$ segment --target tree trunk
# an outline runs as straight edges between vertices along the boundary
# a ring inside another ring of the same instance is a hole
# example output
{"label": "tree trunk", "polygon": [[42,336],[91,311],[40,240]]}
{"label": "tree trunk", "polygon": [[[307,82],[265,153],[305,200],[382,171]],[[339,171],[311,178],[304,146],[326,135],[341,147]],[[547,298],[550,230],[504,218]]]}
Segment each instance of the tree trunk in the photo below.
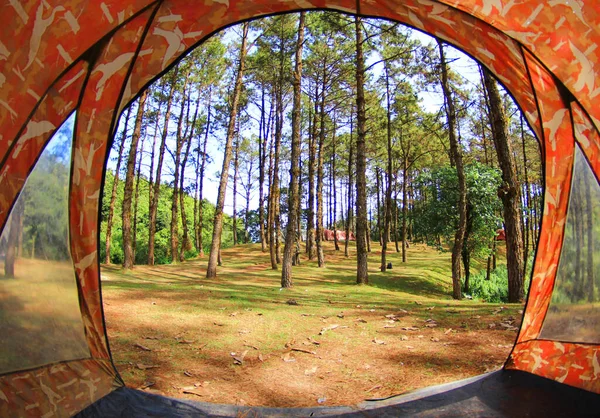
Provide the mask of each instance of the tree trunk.
{"label": "tree trunk", "polygon": [[334,116],[333,124],[332,143],[331,173],[332,191],[332,203],[333,207],[332,222],[332,229],[334,233],[334,243],[335,251],[340,251],[337,230],[337,200],[336,177],[336,159],[338,158],[336,154],[336,143],[337,123],[335,115]]}
{"label": "tree trunk", "polygon": [[299,246],[297,242],[296,229],[298,211],[300,196],[299,183],[300,173],[300,164],[301,142],[300,134],[301,124],[301,93],[302,71],[302,52],[304,40],[305,12],[301,12],[298,25],[298,32],[295,55],[295,66],[293,74],[293,98],[292,121],[292,143],[290,167],[290,179],[288,213],[288,220],[286,232],[282,269],[281,288],[292,288],[292,264],[294,257],[294,250],[296,250],[296,257],[299,257]]}
{"label": "tree trunk", "polygon": [[355,15],[356,49],[356,58],[357,122],[356,183],[357,194],[356,195],[357,219],[356,231],[357,249],[357,284],[368,284],[367,239],[368,228],[367,221],[366,169],[366,128],[366,120],[364,86],[365,82],[365,67],[363,53],[363,43],[362,18]]}
{"label": "tree trunk", "polygon": [[391,111],[391,104],[389,82],[389,75],[388,62],[384,61],[385,76],[386,82],[386,99],[387,121],[386,125],[387,141],[387,181],[385,207],[384,235],[381,258],[381,271],[385,272],[387,268],[387,263],[386,258],[392,218],[392,178],[393,168],[392,145]]}
{"label": "tree trunk", "polygon": [[238,121],[238,126],[235,144],[234,149],[234,164],[233,187],[233,216],[232,223],[233,241],[233,245],[236,246],[238,245],[237,227],[237,184],[239,164],[239,134],[240,136],[239,127],[239,118]]}
{"label": "tree trunk", "polygon": [[119,181],[119,176],[121,164],[123,157],[124,146],[127,135],[127,130],[132,106],[129,106],[126,116],[120,143],[117,162],[113,184],[107,220],[107,224],[105,248],[105,264],[110,264],[110,255],[112,232],[112,226],[117,192]]}
{"label": "tree trunk", "polygon": [[[15,278],[15,265],[17,256],[18,240],[20,234],[21,220],[23,216],[24,206],[24,200],[22,197],[13,208],[11,212],[10,227],[8,234],[6,245],[6,250],[4,264],[4,274],[5,278]],[[35,239],[33,243],[33,248],[35,248]]]}
{"label": "tree trunk", "polygon": [[[178,191],[180,179],[180,171],[181,155],[186,135],[182,132],[185,109],[187,103],[188,115],[189,117],[189,98],[186,90],[189,79],[189,70],[186,72],[182,89],[181,106],[177,124],[176,145],[174,160],[174,178],[172,194],[171,209],[170,238],[170,243],[171,263],[176,264],[179,260],[179,209],[179,193]],[[186,130],[187,128],[187,117],[186,119]]]}
{"label": "tree trunk", "polygon": [[441,83],[444,96],[445,108],[448,124],[450,144],[450,151],[451,159],[457,170],[459,198],[457,209],[459,213],[459,221],[454,240],[454,245],[452,251],[452,269],[453,291],[453,299],[462,299],[460,277],[461,255],[464,242],[464,238],[466,227],[466,182],[462,158],[462,151],[455,132],[456,114],[453,99],[448,81],[447,67],[442,42],[438,39],[438,44],[440,53],[441,73]]}
{"label": "tree trunk", "polygon": [[122,213],[123,254],[124,252],[123,269],[132,269],[135,261],[132,241],[131,212],[135,167],[138,145],[141,134],[142,123],[144,114],[145,104],[147,98],[148,90],[144,90],[140,97],[138,107],[127,163],[127,171],[125,180],[123,200]]}
{"label": "tree trunk", "polygon": [[346,236],[344,248],[344,253],[345,257],[349,257],[349,244],[351,228],[352,217],[353,207],[352,197],[353,183],[353,151],[354,147],[353,138],[353,112],[351,112],[350,119],[350,142],[348,146],[349,151],[348,164],[348,183],[347,202],[346,231]]}
{"label": "tree trunk", "polygon": [[162,168],[166,146],[166,141],[168,134],[168,127],[171,114],[171,106],[176,85],[175,81],[177,77],[178,70],[178,66],[176,66],[170,79],[171,84],[170,91],[168,96],[163,129],[161,136],[161,141],[159,149],[159,153],[156,171],[156,178],[153,189],[149,218],[149,225],[148,256],[148,265],[154,265],[154,251],[155,245],[154,241],[156,230],[156,219],[159,196],[160,192]]}
{"label": "tree trunk", "polygon": [[507,261],[509,290],[508,301],[513,303],[522,301],[524,296],[523,277],[523,253],[522,244],[519,187],[516,172],[516,166],[508,136],[508,129],[503,104],[495,81],[487,70],[483,68],[484,81],[489,100],[490,114],[492,118],[493,138],[499,163],[502,173],[503,184],[499,192],[503,205],[507,253]]}
{"label": "tree trunk", "polygon": [[587,299],[589,303],[593,303],[595,301],[594,288],[594,251],[595,247],[594,242],[594,227],[593,222],[594,214],[591,196],[591,185],[588,175],[584,174],[585,196],[585,200],[587,219],[586,229],[587,237],[587,256],[586,265],[587,269],[586,274],[588,282],[587,283]]}
{"label": "tree trunk", "polygon": [[402,232],[401,236],[402,242],[402,262],[405,263],[407,259],[407,229],[408,207],[407,191],[408,187],[408,169],[407,160],[405,157],[403,160],[403,168],[402,173],[403,177],[402,194]]}
{"label": "tree trunk", "polygon": [[140,150],[138,153],[139,157],[137,161],[136,175],[135,186],[134,203],[133,214],[132,237],[132,257],[133,263],[134,265],[136,260],[137,242],[137,234],[138,216],[138,212],[140,189],[141,167],[144,152],[145,148],[146,135],[142,139]]}
{"label": "tree trunk", "polygon": [[[197,121],[197,117],[200,100],[200,96],[199,93],[195,105],[194,115],[189,129],[186,126],[186,147],[181,165],[181,171],[179,187],[179,204],[181,208],[182,234],[182,242],[179,260],[183,262],[185,258],[185,252],[191,250],[192,246],[189,236],[189,233],[187,223],[187,213],[185,205],[185,198],[186,194],[184,189],[185,177],[185,173],[188,161]],[[189,105],[188,107],[188,115],[189,113]],[[189,136],[187,134],[189,130]]]}
{"label": "tree trunk", "polygon": [[236,120],[237,113],[244,69],[244,64],[246,53],[246,47],[249,23],[245,22],[243,26],[242,44],[241,44],[238,67],[236,77],[231,104],[231,110],[227,134],[222,171],[220,180],[218,196],[213,225],[213,234],[206,278],[216,278],[217,273],[216,269],[221,243],[221,235],[223,224],[223,211],[232,151],[232,144],[235,132]]}
{"label": "tree trunk", "polygon": [[325,127],[326,79],[325,68],[323,68],[322,91],[320,107],[320,116],[319,138],[317,152],[317,208],[316,231],[316,243],[318,267],[325,267],[325,263],[323,247],[324,228],[323,223],[324,202],[323,201],[324,169],[323,165],[324,157]]}
{"label": "tree trunk", "polygon": [[212,88],[209,88],[209,92],[207,114],[207,120],[204,132],[204,138],[202,148],[202,154],[199,173],[198,190],[198,207],[197,222],[196,235],[198,255],[201,257],[204,256],[203,235],[203,183],[207,158],[207,150],[208,136],[210,131],[211,121]]}
{"label": "tree trunk", "polygon": [[315,177],[317,152],[316,125],[316,120],[318,112],[318,85],[315,85],[315,105],[314,114],[312,120],[312,125],[308,135],[309,143],[309,158],[308,163],[309,167],[308,174],[308,183],[309,191],[308,195],[307,228],[307,251],[309,260],[313,259],[315,255],[315,215],[314,211],[315,197]]}

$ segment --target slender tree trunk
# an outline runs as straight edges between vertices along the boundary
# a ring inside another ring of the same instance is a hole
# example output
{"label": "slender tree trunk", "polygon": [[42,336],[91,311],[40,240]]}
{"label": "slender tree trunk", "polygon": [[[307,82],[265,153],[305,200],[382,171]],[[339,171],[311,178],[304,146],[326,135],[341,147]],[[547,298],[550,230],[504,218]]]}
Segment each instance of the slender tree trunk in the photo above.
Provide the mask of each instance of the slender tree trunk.
{"label": "slender tree trunk", "polygon": [[591,186],[589,177],[584,174],[585,196],[585,200],[587,219],[586,227],[587,231],[587,260],[586,264],[587,268],[586,275],[588,281],[587,286],[587,299],[589,303],[593,303],[595,300],[594,289],[594,251],[595,247],[594,242],[594,231],[593,218],[594,218],[591,194]]}
{"label": "slender tree trunk", "polygon": [[[17,256],[18,240],[20,233],[21,220],[23,215],[24,207],[24,200],[22,197],[14,207],[11,213],[10,226],[10,231],[9,229],[6,245],[6,250],[4,264],[4,275],[6,279],[15,278],[15,265]],[[33,248],[35,248],[35,240],[33,243]]]}
{"label": "slender tree trunk", "polygon": [[[182,241],[181,250],[179,254],[179,259],[182,263],[185,258],[185,252],[192,249],[192,244],[189,236],[187,214],[185,203],[185,198],[186,194],[184,189],[185,177],[185,173],[189,157],[192,142],[196,128],[198,109],[199,109],[200,95],[198,94],[195,105],[194,115],[189,129],[186,126],[186,136],[187,136],[183,158],[181,165],[181,174],[179,180],[179,204],[181,208],[182,234]],[[189,105],[188,107],[188,117],[189,115]],[[187,134],[189,130],[189,136]]]}
{"label": "slender tree trunk", "polygon": [[138,107],[127,163],[127,171],[125,181],[122,211],[122,222],[123,250],[124,254],[123,265],[123,269],[132,269],[135,261],[132,242],[131,219],[131,210],[133,189],[135,169],[136,158],[139,140],[141,134],[141,130],[148,90],[145,90],[140,97]]}
{"label": "slender tree trunk", "polygon": [[309,260],[313,259],[315,255],[315,215],[314,211],[315,195],[315,177],[317,152],[316,125],[316,120],[318,112],[318,84],[315,84],[315,106],[311,129],[309,129],[309,158],[308,163],[309,167],[308,174],[309,191],[308,195],[307,244],[307,251]]}
{"label": "slender tree trunk", "polygon": [[504,218],[506,230],[507,261],[509,290],[508,300],[513,303],[522,301],[524,296],[523,275],[523,250],[522,245],[519,186],[516,174],[516,166],[508,136],[508,129],[503,104],[495,81],[487,70],[483,69],[485,85],[489,100],[490,113],[492,117],[493,137],[499,163],[502,173],[503,185],[499,192],[503,205]]}
{"label": "slender tree trunk", "polygon": [[333,203],[332,229],[334,233],[334,243],[335,251],[340,251],[337,227],[337,200],[336,177],[336,161],[337,157],[336,152],[336,144],[337,122],[334,114],[333,126],[332,147],[331,170],[332,193]]}
{"label": "slender tree trunk", "polygon": [[155,262],[154,255],[155,244],[154,240],[156,231],[156,219],[159,196],[160,192],[162,168],[166,146],[166,141],[168,134],[169,122],[171,114],[171,107],[176,85],[175,81],[177,77],[178,67],[176,67],[172,74],[170,91],[168,96],[163,129],[161,136],[161,140],[156,171],[156,179],[154,184],[154,188],[152,196],[149,218],[149,225],[148,256],[148,264],[152,266]]}
{"label": "slender tree trunk", "polygon": [[266,121],[265,114],[266,109],[265,106],[265,89],[262,85],[261,98],[261,112],[258,141],[259,149],[259,209],[258,207],[259,215],[260,238],[262,251],[266,252],[266,237],[264,225],[265,224],[264,209],[264,186],[265,174],[266,152],[266,146],[267,138],[264,134]]}
{"label": "slender tree trunk", "polygon": [[525,234],[524,257],[523,274],[524,280],[527,270],[527,266],[529,254],[530,243],[533,238],[530,233],[531,227],[531,214],[532,210],[531,203],[531,198],[529,180],[527,163],[525,141],[525,134],[523,116],[521,113],[520,122],[522,145],[524,175],[525,199],[526,197],[525,208],[526,213],[525,224]]}
{"label": "slender tree trunk", "polygon": [[236,120],[245,62],[247,37],[249,24],[246,21],[243,26],[242,44],[240,50],[239,60],[231,105],[231,110],[224,155],[223,166],[222,168],[217,203],[215,210],[213,233],[211,245],[211,249],[207,269],[207,278],[215,278],[217,274],[216,268],[221,244],[221,235],[223,224],[223,211],[231,158],[233,137],[235,133]]}
{"label": "slender tree trunk", "polygon": [[346,234],[344,249],[344,253],[345,257],[349,257],[349,244],[351,228],[353,205],[352,199],[353,183],[353,169],[354,165],[353,158],[353,151],[354,147],[353,136],[353,123],[354,121],[353,116],[353,112],[351,112],[350,119],[350,141],[348,147],[349,152],[348,163],[348,180],[347,203],[346,228],[345,230]]}
{"label": "slender tree trunk", "polygon": [[403,160],[403,168],[402,173],[403,177],[402,194],[402,232],[401,236],[402,242],[402,262],[405,263],[407,259],[407,229],[408,207],[408,190],[408,167],[407,160],[405,157]]}
{"label": "slender tree trunk", "polygon": [[[184,114],[187,106],[189,117],[189,101],[188,92],[186,91],[189,79],[189,69],[185,74],[182,90],[181,105],[177,126],[176,145],[174,160],[174,178],[172,194],[171,207],[170,240],[171,263],[176,264],[179,260],[179,202],[180,198],[178,189],[180,181],[180,173],[181,157],[182,151],[186,137],[182,130],[183,128]],[[187,117],[186,119],[186,128],[187,130]]]}
{"label": "slender tree trunk", "polygon": [[203,183],[207,158],[207,151],[208,137],[211,125],[211,118],[212,88],[209,88],[209,92],[207,114],[207,120],[205,129],[200,167],[198,191],[198,211],[197,238],[198,245],[197,248],[200,258],[204,256],[203,231],[203,219],[204,215],[203,206]]}
{"label": "slender tree trunk", "polygon": [[295,55],[295,67],[293,73],[293,98],[292,121],[292,143],[290,167],[290,176],[288,218],[286,233],[282,267],[281,288],[287,288],[292,287],[292,264],[294,256],[294,249],[297,253],[296,256],[299,257],[299,247],[295,231],[298,220],[297,218],[300,196],[299,183],[300,177],[300,165],[301,143],[300,131],[301,125],[301,94],[302,72],[302,52],[304,40],[305,16],[306,12],[301,12],[299,17],[298,30]]}
{"label": "slender tree trunk", "polygon": [[384,238],[383,240],[380,271],[385,272],[387,268],[387,262],[386,257],[387,253],[388,241],[390,234],[392,211],[392,174],[393,168],[392,145],[391,111],[391,105],[389,79],[388,61],[384,61],[384,65],[386,85],[386,99],[387,119],[386,123],[387,143],[387,182],[385,208]]}
{"label": "slender tree trunk", "polygon": [[357,284],[368,284],[367,239],[368,230],[367,217],[366,171],[366,120],[364,88],[365,80],[365,67],[363,53],[363,41],[362,18],[355,15],[356,49],[356,58],[357,122],[356,185],[357,192],[356,196],[357,218],[356,232],[357,248]]}
{"label": "slender tree trunk", "polygon": [[137,163],[136,173],[135,188],[134,203],[133,214],[132,237],[132,257],[133,263],[134,265],[136,260],[137,242],[138,211],[139,201],[140,189],[141,167],[143,159],[145,149],[145,145],[146,135],[142,139],[140,150],[138,153],[139,157]]}
{"label": "slender tree trunk", "polygon": [[233,187],[233,216],[232,223],[233,241],[233,245],[236,246],[238,245],[237,227],[237,185],[239,165],[239,134],[240,136],[239,127],[239,118],[238,120],[238,127],[234,149],[234,164]]}
{"label": "slender tree trunk", "polygon": [[326,133],[325,132],[325,119],[326,89],[326,79],[325,68],[324,66],[322,77],[322,92],[320,106],[320,116],[319,139],[317,149],[317,211],[316,234],[316,243],[318,267],[325,267],[325,263],[323,247],[324,228],[323,225],[323,210],[324,206],[323,197],[324,171],[324,145]]}
{"label": "slender tree trunk", "polygon": [[455,125],[456,121],[456,114],[454,104],[454,100],[452,96],[448,80],[447,67],[442,42],[438,39],[438,44],[440,53],[441,69],[442,76],[441,83],[444,96],[446,116],[448,121],[450,149],[451,159],[457,171],[459,194],[459,200],[457,209],[459,213],[459,221],[455,235],[454,244],[452,251],[452,268],[453,290],[453,299],[462,299],[460,278],[461,256],[463,246],[466,227],[466,182],[462,158],[462,153],[459,142],[457,138]]}
{"label": "slender tree trunk", "polygon": [[396,171],[395,175],[395,179],[394,190],[395,196],[393,201],[394,209],[394,227],[393,225],[395,246],[396,254],[400,252],[399,244],[398,229],[398,219],[399,215],[398,210],[398,174]]}
{"label": "slender tree trunk", "polygon": [[120,169],[123,158],[124,145],[127,137],[127,130],[131,112],[132,106],[129,106],[126,116],[118,152],[118,156],[112,190],[108,216],[107,219],[107,225],[105,247],[105,264],[110,264],[110,256],[112,232],[112,226],[117,192],[119,181]]}

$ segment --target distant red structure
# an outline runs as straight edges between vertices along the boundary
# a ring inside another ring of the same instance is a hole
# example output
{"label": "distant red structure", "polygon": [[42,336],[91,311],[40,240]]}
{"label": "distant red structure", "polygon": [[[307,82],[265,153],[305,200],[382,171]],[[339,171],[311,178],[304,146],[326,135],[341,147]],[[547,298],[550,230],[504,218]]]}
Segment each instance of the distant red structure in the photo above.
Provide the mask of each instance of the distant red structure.
{"label": "distant red structure", "polygon": [[[334,231],[328,229],[324,229],[324,239],[327,241],[334,241],[335,239],[334,232],[337,236],[338,241],[345,241],[346,239],[346,235],[345,231],[339,230]],[[350,234],[349,239],[351,241],[355,241],[355,235],[350,230]]]}
{"label": "distant red structure", "polygon": [[499,229],[496,231],[496,235],[495,240],[498,241],[506,241],[506,238],[504,229]]}

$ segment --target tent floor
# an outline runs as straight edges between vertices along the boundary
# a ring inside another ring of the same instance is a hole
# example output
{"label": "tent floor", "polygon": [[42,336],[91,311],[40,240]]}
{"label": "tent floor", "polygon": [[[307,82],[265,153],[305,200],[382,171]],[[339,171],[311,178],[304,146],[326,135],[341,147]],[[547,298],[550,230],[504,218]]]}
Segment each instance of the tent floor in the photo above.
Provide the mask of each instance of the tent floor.
{"label": "tent floor", "polygon": [[527,373],[509,370],[501,370],[480,376],[448,384],[426,388],[382,400],[366,401],[354,407],[275,408],[251,407],[224,405],[173,399],[126,388],[120,388],[95,403],[78,414],[79,418],[106,417],[140,418],[145,417],[305,417],[339,416],[350,417],[480,417],[559,417],[600,416],[600,395],[578,389]]}

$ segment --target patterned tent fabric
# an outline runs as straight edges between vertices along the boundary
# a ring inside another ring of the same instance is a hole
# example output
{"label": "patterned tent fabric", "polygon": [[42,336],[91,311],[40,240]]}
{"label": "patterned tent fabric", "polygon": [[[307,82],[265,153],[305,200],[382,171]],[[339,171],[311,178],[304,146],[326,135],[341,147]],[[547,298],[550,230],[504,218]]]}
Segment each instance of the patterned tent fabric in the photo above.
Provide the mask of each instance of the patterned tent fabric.
{"label": "patterned tent fabric", "polygon": [[123,384],[112,365],[106,337],[99,286],[98,217],[101,182],[109,145],[119,113],[142,89],[201,41],[221,28],[243,20],[276,13],[318,8],[392,19],[427,32],[457,46],[487,66],[512,93],[541,142],[545,169],[545,203],[541,234],[531,287],[520,336],[506,366],[544,376],[567,384],[600,393],[600,346],[538,339],[551,298],[562,244],[576,141],[596,174],[600,176],[600,107],[592,105],[600,90],[600,3],[580,0],[526,0],[518,2],[502,0],[159,0],[7,0],[2,6],[0,34],[0,228],[4,224],[27,176],[51,135],[72,112],[77,109],[70,197],[71,251],[76,271],[81,313],[91,357],[0,376],[0,416],[59,416],[74,414]]}

